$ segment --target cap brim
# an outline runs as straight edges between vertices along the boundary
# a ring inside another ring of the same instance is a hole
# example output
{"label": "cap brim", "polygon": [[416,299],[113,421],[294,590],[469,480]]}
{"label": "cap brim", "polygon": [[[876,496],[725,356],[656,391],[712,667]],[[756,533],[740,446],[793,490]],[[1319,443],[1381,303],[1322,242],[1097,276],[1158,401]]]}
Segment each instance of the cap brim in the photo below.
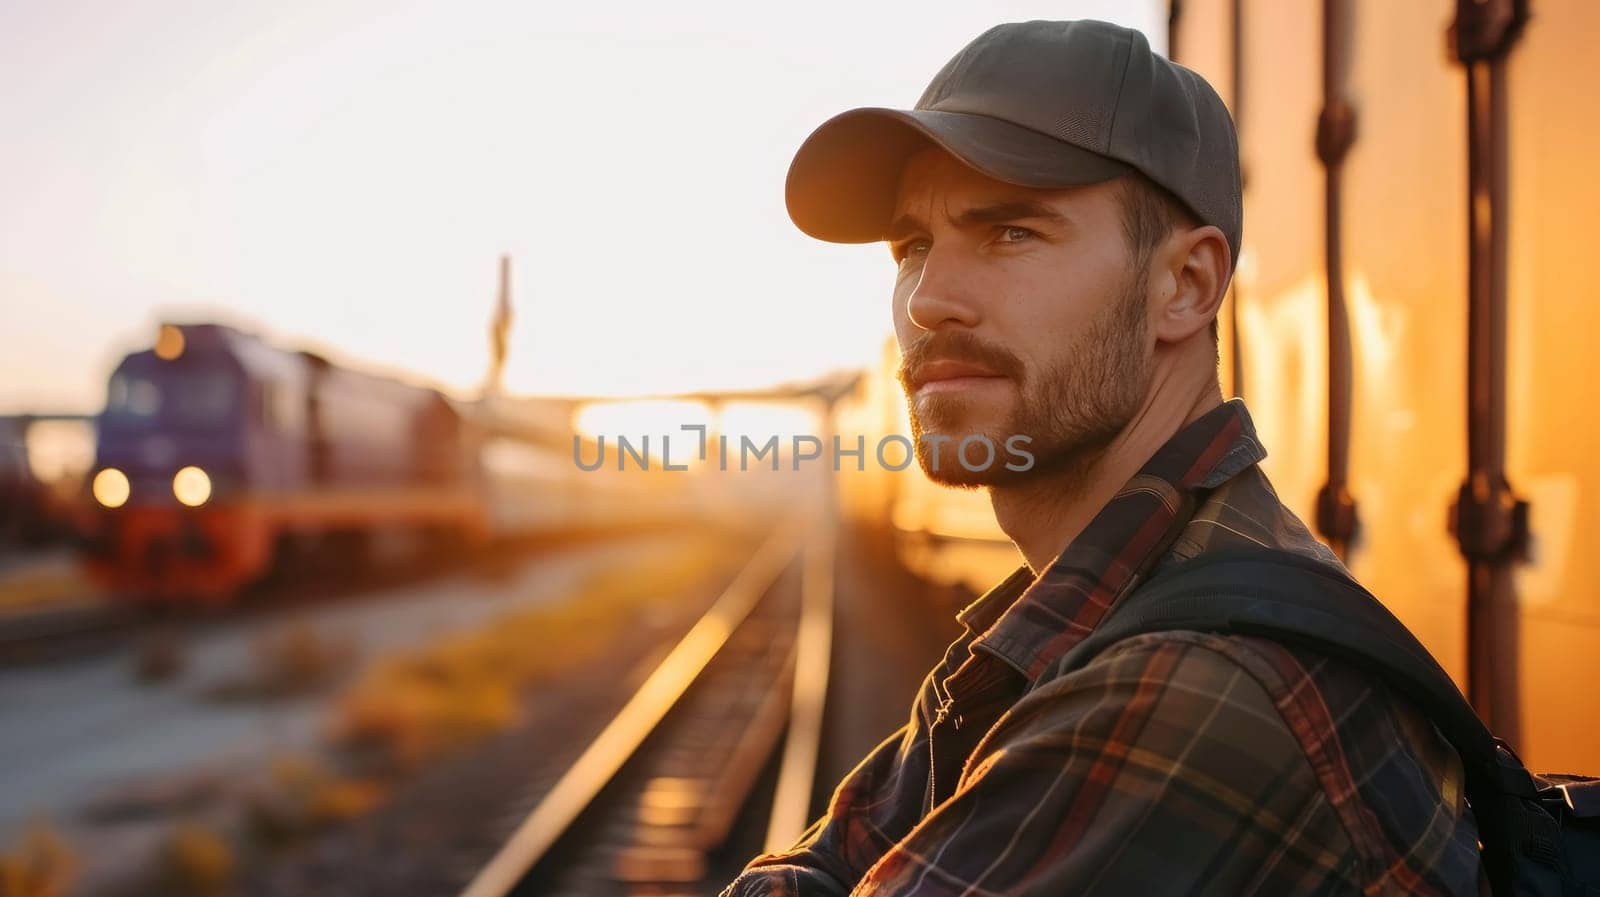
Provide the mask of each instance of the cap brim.
{"label": "cap brim", "polygon": [[833,243],[864,243],[883,239],[893,213],[902,167],[911,155],[932,143],[982,174],[1002,182],[1041,189],[1062,188],[1105,181],[1135,171],[1130,165],[1034,131],[990,116],[945,111],[862,108],[845,112],[824,123],[802,144],[790,166],[786,187],[787,208],[794,223],[807,234]]}

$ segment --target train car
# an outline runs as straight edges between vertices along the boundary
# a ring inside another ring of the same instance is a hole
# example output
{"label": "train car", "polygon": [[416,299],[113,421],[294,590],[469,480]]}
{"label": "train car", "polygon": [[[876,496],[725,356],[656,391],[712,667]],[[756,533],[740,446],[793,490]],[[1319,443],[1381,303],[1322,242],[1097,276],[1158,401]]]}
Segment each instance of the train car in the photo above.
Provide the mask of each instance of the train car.
{"label": "train car", "polygon": [[[1579,0],[1272,3],[1186,0],[1173,4],[1171,43],[1175,59],[1203,73],[1234,108],[1245,175],[1244,248],[1221,319],[1223,392],[1244,397],[1270,454],[1263,465],[1282,497],[1428,645],[1491,724],[1535,769],[1600,769],[1600,748],[1590,736],[1600,716],[1600,691],[1580,687],[1600,675],[1592,646],[1600,634],[1600,552],[1591,551],[1586,522],[1600,518],[1600,434],[1589,413],[1600,357],[1587,343],[1600,324],[1586,269],[1600,189],[1588,166],[1600,150],[1591,86],[1600,78],[1600,7]],[[914,468],[900,473],[850,474],[843,483],[856,514],[891,521],[903,558],[930,575],[985,589],[1021,560],[993,524],[982,493],[945,490],[928,483]],[[906,433],[892,347],[841,425]]]}
{"label": "train car", "polygon": [[91,569],[120,595],[219,601],[266,574],[283,555],[330,546],[351,563],[381,537],[447,538],[480,534],[485,526],[474,458],[456,408],[439,392],[343,368],[314,354],[281,350],[236,330],[216,324],[163,325],[155,347],[126,356],[110,378],[106,407],[100,418],[91,496],[100,509],[92,541]]}
{"label": "train car", "polygon": [[45,501],[44,488],[31,473],[25,439],[26,420],[18,418],[0,418],[0,549],[31,541],[40,528],[40,522],[45,516]]}
{"label": "train car", "polygon": [[129,600],[223,603],[275,570],[299,566],[368,568],[492,547],[520,547],[733,515],[736,510],[702,501],[701,491],[681,477],[613,469],[583,470],[574,462],[571,418],[580,400],[491,396],[469,401],[334,363],[315,353],[281,349],[225,325],[163,324],[155,347],[126,356],[110,378],[89,489],[95,512],[89,526],[89,567],[115,594]]}

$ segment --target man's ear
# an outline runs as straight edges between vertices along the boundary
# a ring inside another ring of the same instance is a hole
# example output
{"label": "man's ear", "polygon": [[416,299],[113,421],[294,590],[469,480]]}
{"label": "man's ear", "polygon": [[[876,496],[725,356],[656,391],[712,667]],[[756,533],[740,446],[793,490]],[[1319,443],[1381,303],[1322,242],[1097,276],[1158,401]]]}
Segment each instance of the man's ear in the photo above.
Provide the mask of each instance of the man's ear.
{"label": "man's ear", "polygon": [[1161,292],[1155,297],[1156,311],[1152,325],[1153,333],[1160,341],[1179,342],[1207,327],[1218,312],[1226,290],[1231,268],[1230,250],[1224,234],[1212,224],[1197,227],[1176,229],[1157,252],[1154,264],[1156,271],[1151,285]]}

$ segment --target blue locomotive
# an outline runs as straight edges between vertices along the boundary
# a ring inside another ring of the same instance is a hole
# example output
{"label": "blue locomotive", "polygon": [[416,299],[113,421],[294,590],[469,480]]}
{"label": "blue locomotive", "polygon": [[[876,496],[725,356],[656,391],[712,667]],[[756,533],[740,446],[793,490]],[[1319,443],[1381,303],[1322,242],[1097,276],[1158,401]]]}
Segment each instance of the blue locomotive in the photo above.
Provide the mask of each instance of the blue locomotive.
{"label": "blue locomotive", "polygon": [[105,409],[100,418],[91,493],[99,511],[90,566],[120,594],[222,600],[261,577],[291,548],[325,543],[355,549],[384,534],[450,541],[482,536],[485,513],[472,436],[458,407],[440,392],[338,366],[311,352],[281,350],[228,326],[209,324],[163,325],[154,347],[124,357],[110,378]]}

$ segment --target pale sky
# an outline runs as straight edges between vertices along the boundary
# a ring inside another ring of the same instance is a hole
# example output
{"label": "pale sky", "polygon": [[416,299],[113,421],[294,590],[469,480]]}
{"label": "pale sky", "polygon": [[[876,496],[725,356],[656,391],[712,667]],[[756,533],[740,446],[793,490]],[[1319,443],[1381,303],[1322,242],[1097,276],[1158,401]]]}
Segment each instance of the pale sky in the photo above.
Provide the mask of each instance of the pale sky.
{"label": "pale sky", "polygon": [[819,244],[794,230],[783,207],[783,179],[795,148],[826,117],[859,105],[911,106],[935,71],[970,39],[997,22],[1036,18],[1104,18],[1142,29],[1163,48],[1165,3],[1154,0],[773,4],[693,2],[572,5],[462,2],[111,3],[66,0],[0,7],[0,333],[0,411],[98,411],[111,365],[125,352],[148,345],[164,317],[244,323],[286,346],[315,345],[365,364],[409,371],[464,393],[482,380],[499,253],[513,254],[517,316],[506,383],[513,392],[616,394],[762,385],[872,363],[888,333],[892,267],[884,247]]}

